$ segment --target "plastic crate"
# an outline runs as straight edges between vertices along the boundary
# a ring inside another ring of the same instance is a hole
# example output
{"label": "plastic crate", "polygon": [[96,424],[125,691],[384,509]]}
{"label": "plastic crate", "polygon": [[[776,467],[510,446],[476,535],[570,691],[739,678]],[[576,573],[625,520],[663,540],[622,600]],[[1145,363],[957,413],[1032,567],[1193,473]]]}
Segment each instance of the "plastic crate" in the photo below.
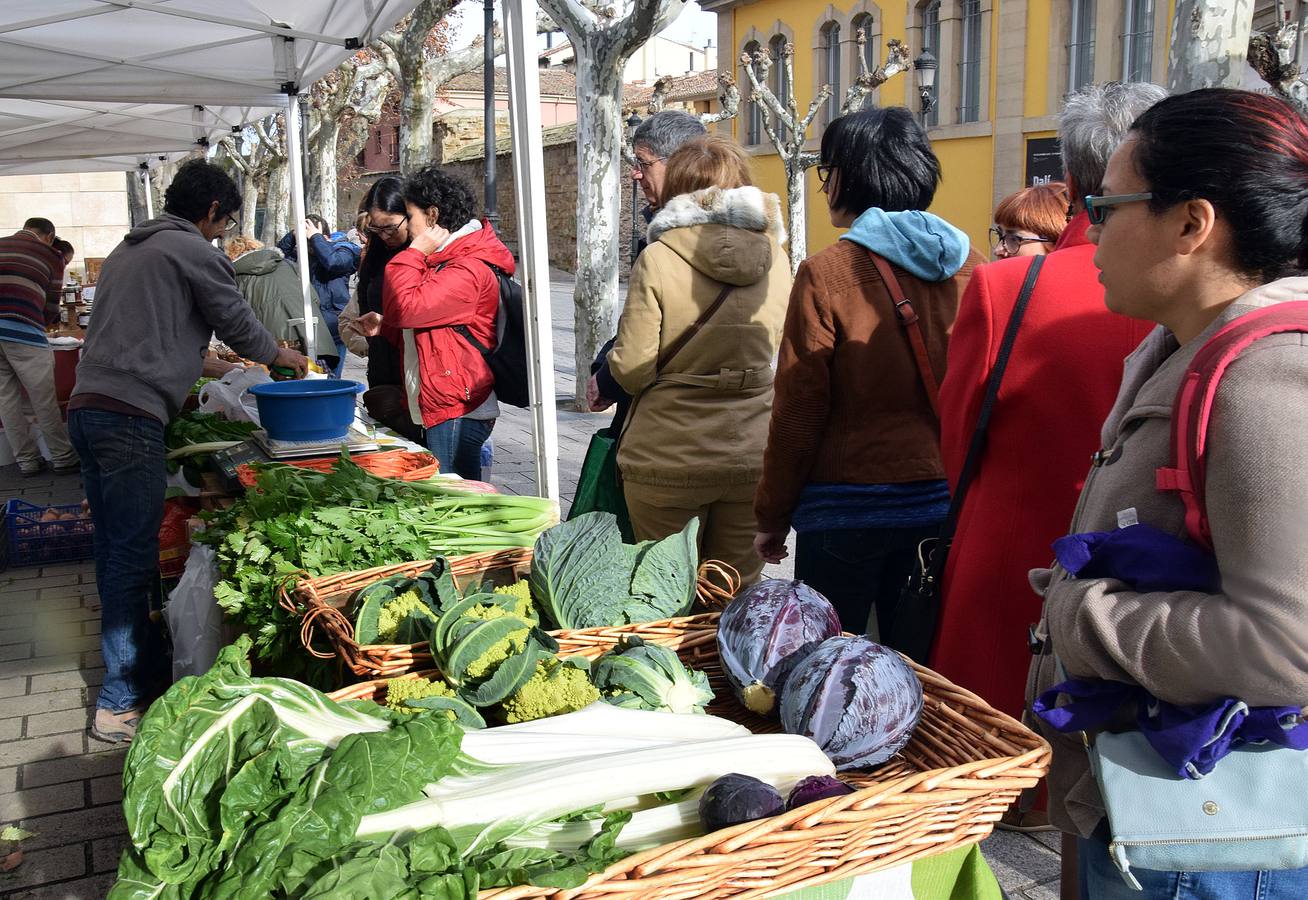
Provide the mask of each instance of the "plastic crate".
{"label": "plastic crate", "polygon": [[[4,533],[0,542],[0,569],[49,563],[58,563],[82,560],[93,556],[94,529],[89,514],[83,514],[81,504],[40,506],[17,499],[10,499],[5,506]],[[64,514],[72,512],[79,514],[79,519],[73,520],[41,521],[42,515],[51,509]]]}

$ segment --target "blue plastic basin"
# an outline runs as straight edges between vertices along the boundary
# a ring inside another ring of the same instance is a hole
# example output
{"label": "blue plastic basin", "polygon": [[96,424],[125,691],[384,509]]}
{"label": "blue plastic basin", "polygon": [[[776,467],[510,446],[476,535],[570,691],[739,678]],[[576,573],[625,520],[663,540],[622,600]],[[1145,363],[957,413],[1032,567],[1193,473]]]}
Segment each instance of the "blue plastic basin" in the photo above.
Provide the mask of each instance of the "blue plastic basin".
{"label": "blue plastic basin", "polygon": [[261,426],[272,440],[298,442],[326,441],[345,437],[355,417],[355,396],[364,390],[364,385],[354,381],[339,379],[273,382],[252,386],[249,391],[255,395]]}

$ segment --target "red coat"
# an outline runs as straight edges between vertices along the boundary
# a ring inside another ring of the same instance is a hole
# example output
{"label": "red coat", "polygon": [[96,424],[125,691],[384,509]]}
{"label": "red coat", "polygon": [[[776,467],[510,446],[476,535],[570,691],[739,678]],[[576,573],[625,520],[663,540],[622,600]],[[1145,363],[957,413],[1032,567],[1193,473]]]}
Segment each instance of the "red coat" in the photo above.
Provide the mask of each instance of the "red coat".
{"label": "red coat", "polygon": [[[413,248],[407,248],[388,261],[383,279],[382,310],[385,336],[406,355],[411,352],[406,346],[404,330],[412,329],[420,380],[419,407],[425,428],[468,414],[486,401],[493,387],[493,376],[479,351],[451,326],[464,324],[483,346],[490,348],[495,344],[495,323],[499,301],[498,280],[488,262],[511,274],[515,271],[513,257],[485,220],[481,228],[458,237],[446,247],[426,257]],[[406,373],[414,360],[405,358]]]}
{"label": "red coat", "polygon": [[[1027,572],[1052,562],[1051,542],[1066,533],[1104,421],[1118,393],[1124,359],[1155,325],[1108,312],[1093,260],[1095,247],[1086,240],[1088,220],[1083,212],[1071,222],[1045,262],[1018,333],[990,423],[987,444],[961,513],[946,572],[943,607],[931,666],[1009,715],[1020,716],[1030,658],[1026,629],[1039,620],[1041,600],[1028,585]],[[998,347],[1032,259],[1013,258],[978,267],[964,294],[949,347],[947,374],[940,391],[942,456],[951,489],[957,484]]]}

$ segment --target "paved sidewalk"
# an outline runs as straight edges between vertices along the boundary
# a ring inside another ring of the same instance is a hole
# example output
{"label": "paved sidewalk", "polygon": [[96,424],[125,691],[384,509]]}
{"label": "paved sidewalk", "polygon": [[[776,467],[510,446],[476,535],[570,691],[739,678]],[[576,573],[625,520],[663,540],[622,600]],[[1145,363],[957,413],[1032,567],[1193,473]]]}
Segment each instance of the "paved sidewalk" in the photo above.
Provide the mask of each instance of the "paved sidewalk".
{"label": "paved sidewalk", "polygon": [[[121,768],[125,752],[85,736],[103,670],[99,646],[99,609],[93,565],[88,561],[0,571],[0,826],[18,824],[36,835],[21,844],[24,860],[12,871],[0,874],[0,898],[35,900],[98,900],[111,885],[126,835],[121,809]],[[608,421],[608,415],[572,411],[571,277],[556,272],[553,294],[561,485],[565,507],[571,501],[590,434]],[[982,847],[1001,884],[1013,899],[1057,900],[1058,859],[1056,835],[1029,836],[1000,833],[987,840]],[[506,491],[526,493],[535,485],[527,411],[506,407],[494,431],[495,460],[490,479]],[[79,477],[73,476],[21,479],[14,466],[0,468],[0,500],[18,496],[35,504],[74,503],[83,498]],[[767,574],[790,575],[789,566],[770,567]]]}

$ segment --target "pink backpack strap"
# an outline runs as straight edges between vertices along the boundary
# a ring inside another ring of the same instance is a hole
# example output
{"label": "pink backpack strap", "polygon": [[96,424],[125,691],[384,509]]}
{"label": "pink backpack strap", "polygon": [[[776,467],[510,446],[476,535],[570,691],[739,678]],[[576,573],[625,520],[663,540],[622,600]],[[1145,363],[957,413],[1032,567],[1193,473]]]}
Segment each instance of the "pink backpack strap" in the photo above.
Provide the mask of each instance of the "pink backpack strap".
{"label": "pink backpack strap", "polygon": [[1218,385],[1228,367],[1252,343],[1268,335],[1291,332],[1308,332],[1308,301],[1292,301],[1261,308],[1236,319],[1215,333],[1195,355],[1183,376],[1174,405],[1171,424],[1171,466],[1156,470],[1157,490],[1178,493],[1184,505],[1186,526],[1191,540],[1208,550],[1213,549],[1205,504],[1206,440]]}

